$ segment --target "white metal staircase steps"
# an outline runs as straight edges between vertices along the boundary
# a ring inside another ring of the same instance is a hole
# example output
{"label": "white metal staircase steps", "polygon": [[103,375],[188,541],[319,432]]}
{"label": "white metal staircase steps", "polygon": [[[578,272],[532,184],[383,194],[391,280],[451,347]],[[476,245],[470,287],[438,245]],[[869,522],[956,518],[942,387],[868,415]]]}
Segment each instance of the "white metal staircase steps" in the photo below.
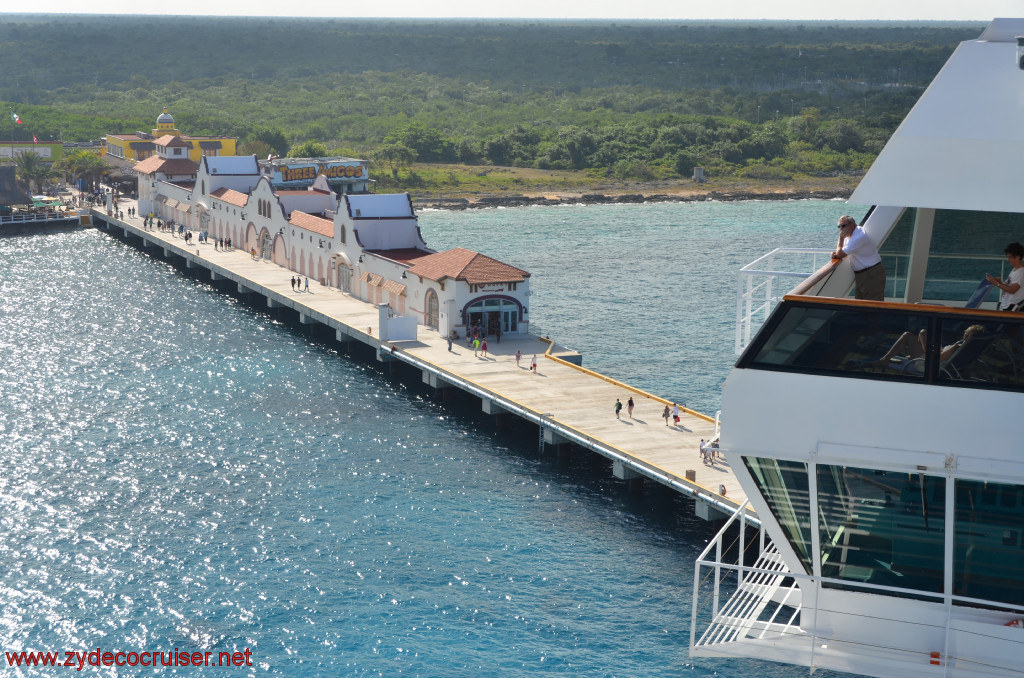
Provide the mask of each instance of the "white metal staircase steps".
{"label": "white metal staircase steps", "polygon": [[[761,637],[772,625],[776,617],[796,589],[795,583],[779,598],[780,606],[768,621],[758,623],[760,616],[776,596],[789,573],[773,543],[769,543],[759,556],[753,571],[743,572],[743,578],[736,590],[719,611],[697,643],[697,647],[735,642],[752,635],[751,631],[755,624],[762,628]],[[799,611],[797,607],[782,628],[788,628]]]}

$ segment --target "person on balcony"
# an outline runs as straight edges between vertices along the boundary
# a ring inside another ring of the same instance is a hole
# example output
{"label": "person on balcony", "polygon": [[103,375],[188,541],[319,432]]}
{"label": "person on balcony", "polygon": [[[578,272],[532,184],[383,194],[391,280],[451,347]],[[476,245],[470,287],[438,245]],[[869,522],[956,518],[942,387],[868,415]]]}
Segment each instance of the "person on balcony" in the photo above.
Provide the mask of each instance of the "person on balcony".
{"label": "person on balcony", "polygon": [[858,226],[853,216],[843,215],[838,219],[839,235],[837,247],[831,257],[837,261],[849,257],[855,276],[855,299],[884,301],[884,292],[886,280],[886,272],[877,248],[862,227]]}
{"label": "person on balcony", "polygon": [[985,276],[987,281],[1000,289],[1002,292],[998,309],[1006,311],[1014,311],[1021,310],[1021,306],[1024,301],[1024,261],[1024,245],[1018,242],[1013,242],[1006,246],[1004,252],[1012,268],[1006,279],[1002,280],[990,274]]}

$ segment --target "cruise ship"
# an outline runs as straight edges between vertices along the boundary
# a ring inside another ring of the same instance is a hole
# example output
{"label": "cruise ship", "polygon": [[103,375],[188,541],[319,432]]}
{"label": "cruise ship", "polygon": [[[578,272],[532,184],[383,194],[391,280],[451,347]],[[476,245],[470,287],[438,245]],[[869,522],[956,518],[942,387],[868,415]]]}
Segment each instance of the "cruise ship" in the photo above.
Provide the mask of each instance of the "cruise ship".
{"label": "cruise ship", "polygon": [[[850,259],[830,262],[807,276],[789,293],[761,304],[767,316],[758,331],[741,334],[739,360],[723,387],[721,445],[748,498],[699,559],[695,571],[691,634],[691,656],[755,658],[870,676],[1024,676],[1024,433],[1024,314],[997,310],[997,291],[968,303],[987,273],[1005,279],[1011,268],[1003,249],[1024,239],[1024,36],[1024,19],[995,19],[977,39],[961,43],[894,134],[851,197],[851,204],[874,206],[856,217],[879,248],[888,275],[884,302],[855,300]],[[919,355],[890,355],[904,332],[924,342]]]}

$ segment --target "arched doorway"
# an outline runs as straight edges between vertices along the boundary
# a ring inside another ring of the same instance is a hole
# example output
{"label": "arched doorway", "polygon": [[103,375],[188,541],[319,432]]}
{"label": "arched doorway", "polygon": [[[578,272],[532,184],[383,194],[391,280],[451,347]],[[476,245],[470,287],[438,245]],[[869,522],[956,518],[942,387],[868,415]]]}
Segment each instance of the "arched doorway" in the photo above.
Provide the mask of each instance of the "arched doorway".
{"label": "arched doorway", "polygon": [[273,258],[273,240],[267,230],[264,228],[260,234],[258,250],[262,259],[269,260]]}
{"label": "arched doorway", "polygon": [[[200,202],[195,207],[195,209],[198,213],[198,223],[200,232],[209,233],[211,229],[211,219],[209,211],[206,205]],[[216,238],[216,233],[213,234]]]}
{"label": "arched doorway", "polygon": [[439,303],[437,294],[432,288],[426,292],[426,302],[425,325],[430,328],[437,329],[439,325]]}
{"label": "arched doorway", "polygon": [[508,333],[518,333],[518,326],[522,316],[522,307],[517,301],[509,297],[500,297],[496,296],[476,300],[465,307],[463,316],[466,320],[467,326],[478,325],[486,335],[496,335]]}
{"label": "arched doorway", "polygon": [[337,263],[337,272],[339,287],[341,290],[347,293],[351,293],[351,287],[352,271],[349,266],[339,259]]}
{"label": "arched doorway", "polygon": [[288,260],[284,238],[282,234],[278,233],[274,238],[273,251],[273,262],[283,267],[288,268]]}

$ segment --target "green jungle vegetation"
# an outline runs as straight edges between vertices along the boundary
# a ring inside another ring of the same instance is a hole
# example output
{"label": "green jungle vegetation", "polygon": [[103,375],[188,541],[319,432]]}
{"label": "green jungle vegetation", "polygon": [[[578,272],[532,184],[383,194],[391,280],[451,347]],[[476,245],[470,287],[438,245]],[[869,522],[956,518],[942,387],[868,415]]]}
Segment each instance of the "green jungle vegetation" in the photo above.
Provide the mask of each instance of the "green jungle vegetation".
{"label": "green jungle vegetation", "polygon": [[487,166],[575,172],[595,180],[664,181],[690,177],[694,166],[702,166],[710,178],[780,182],[863,172],[960,40],[977,38],[984,24],[839,22],[689,22],[293,19],[5,14],[0,25],[0,101],[25,121],[15,127],[8,114],[0,120],[0,138],[86,141],[110,133],[149,131],[162,107],[167,106],[184,134],[233,135],[241,140],[240,152],[299,156],[335,154],[371,159],[379,189],[434,188],[486,181]]}

